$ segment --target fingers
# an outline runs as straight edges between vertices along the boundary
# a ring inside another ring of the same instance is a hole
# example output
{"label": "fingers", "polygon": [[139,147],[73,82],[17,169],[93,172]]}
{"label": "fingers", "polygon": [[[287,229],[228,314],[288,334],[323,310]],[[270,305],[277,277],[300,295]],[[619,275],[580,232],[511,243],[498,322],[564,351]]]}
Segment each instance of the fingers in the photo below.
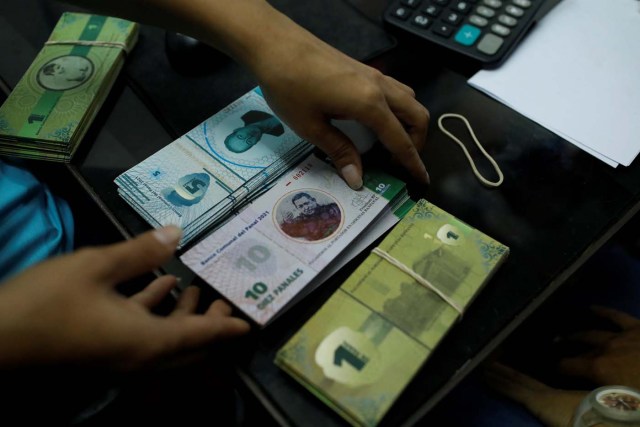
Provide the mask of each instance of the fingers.
{"label": "fingers", "polygon": [[146,331],[150,344],[145,347],[151,349],[147,358],[157,360],[161,359],[169,360],[177,356],[188,357],[196,352],[206,352],[208,347],[213,343],[248,333],[250,329],[249,323],[242,319],[231,316],[232,308],[226,303],[219,300],[214,302],[209,308],[205,314],[195,314],[199,290],[195,287],[189,287],[182,294],[174,311],[169,317],[155,317],[152,323],[153,327],[148,326]]}
{"label": "fingers", "polygon": [[[426,135],[426,123],[428,123],[428,115],[418,119],[420,114],[415,104],[420,105],[406,94],[402,95],[396,94],[387,95],[388,104],[382,102],[356,119],[373,129],[382,143],[415,178],[424,183],[429,183],[429,176],[416,148],[416,144],[421,148],[424,143],[423,139]],[[400,119],[412,121],[407,123],[410,135],[400,121]],[[410,103],[406,99],[411,99]]]}
{"label": "fingers", "polygon": [[415,91],[410,87],[390,77],[386,76],[388,81],[389,82],[395,86],[396,88],[405,92],[412,97],[415,98]]}
{"label": "fingers", "polygon": [[594,346],[604,346],[619,334],[607,331],[592,330],[594,331],[588,331],[576,333],[570,336],[568,339],[579,342]]}
{"label": "fingers", "polygon": [[232,308],[229,304],[221,300],[214,301],[204,315],[184,315],[187,310],[195,310],[194,304],[197,300],[198,292],[189,292],[181,303],[177,314],[170,317],[172,332],[167,332],[167,336],[173,335],[173,346],[176,351],[181,351],[199,348],[216,341],[230,338],[248,333],[250,329],[249,323],[242,319],[231,316]]}
{"label": "fingers", "polygon": [[168,260],[174,252],[181,236],[181,230],[173,225],[142,234],[134,239],[108,246],[99,250],[101,259],[97,260],[99,273],[113,285],[152,270]]}
{"label": "fingers", "polygon": [[356,148],[348,137],[341,131],[335,127],[328,124],[315,132],[310,142],[317,146],[327,154],[332,160],[336,168],[345,181],[352,189],[357,190],[361,188],[363,184],[362,175],[362,165],[360,156]]}
{"label": "fingers", "polygon": [[640,320],[626,313],[613,309],[605,307],[599,306],[592,306],[591,309],[596,315],[605,319],[609,320],[624,330],[626,330],[640,326]]}
{"label": "fingers", "polygon": [[189,286],[181,293],[178,299],[175,307],[170,316],[175,316],[186,315],[191,314],[196,312],[197,307],[200,294],[200,289],[195,286]]}
{"label": "fingers", "polygon": [[141,291],[131,296],[130,299],[148,308],[153,308],[161,302],[177,284],[177,277],[170,275],[165,275],[156,279]]}
{"label": "fingers", "polygon": [[220,326],[218,330],[217,338],[226,338],[244,334],[249,332],[250,326],[248,322],[239,318],[231,316],[232,308],[228,303],[222,300],[216,300],[210,306],[205,315],[211,318],[216,319],[219,321]]}
{"label": "fingers", "polygon": [[390,78],[387,79],[405,87],[400,90],[387,90],[387,100],[392,111],[400,120],[403,124],[413,143],[418,153],[422,151],[426,142],[427,133],[430,116],[429,111],[421,104],[415,100],[415,93],[408,87]]}

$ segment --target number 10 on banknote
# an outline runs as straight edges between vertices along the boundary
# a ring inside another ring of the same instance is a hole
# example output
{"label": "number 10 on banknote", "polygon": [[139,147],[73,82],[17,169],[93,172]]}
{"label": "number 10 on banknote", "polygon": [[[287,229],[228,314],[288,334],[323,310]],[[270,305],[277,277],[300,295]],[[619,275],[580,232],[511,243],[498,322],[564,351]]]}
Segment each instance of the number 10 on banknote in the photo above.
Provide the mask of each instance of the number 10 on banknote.
{"label": "number 10 on banknote", "polygon": [[343,251],[400,198],[407,196],[404,183],[384,173],[370,173],[365,176],[365,187],[359,191],[350,189],[331,166],[314,156],[310,156],[282,178],[273,188],[253,202],[237,216],[182,255],[181,260],[209,284],[261,325],[265,325]]}

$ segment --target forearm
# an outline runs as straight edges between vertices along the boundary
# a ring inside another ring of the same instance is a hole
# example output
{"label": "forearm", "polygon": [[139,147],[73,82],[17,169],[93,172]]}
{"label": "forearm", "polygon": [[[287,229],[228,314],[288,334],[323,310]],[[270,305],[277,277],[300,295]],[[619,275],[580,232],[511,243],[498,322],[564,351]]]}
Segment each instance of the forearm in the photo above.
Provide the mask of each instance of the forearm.
{"label": "forearm", "polygon": [[116,16],[142,23],[160,27],[185,34],[198,39],[224,52],[254,71],[259,70],[263,58],[267,58],[272,51],[279,48],[279,43],[292,35],[290,31],[310,35],[264,0],[234,0],[230,1],[216,0],[65,0],[71,3],[105,15]]}

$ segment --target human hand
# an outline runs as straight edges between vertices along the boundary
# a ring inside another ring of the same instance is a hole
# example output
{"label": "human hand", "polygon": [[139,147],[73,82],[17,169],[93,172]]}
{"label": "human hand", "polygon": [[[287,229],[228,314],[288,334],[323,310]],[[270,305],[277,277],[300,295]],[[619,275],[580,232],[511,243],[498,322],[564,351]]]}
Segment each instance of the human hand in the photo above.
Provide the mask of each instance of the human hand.
{"label": "human hand", "polygon": [[220,300],[214,302],[203,315],[195,314],[199,293],[197,288],[189,287],[181,295],[174,310],[166,317],[154,314],[149,310],[159,303],[177,283],[174,276],[160,276],[140,292],[128,298],[118,293],[115,288],[119,283],[154,269],[169,259],[175,250],[180,237],[180,230],[175,227],[166,227],[142,235],[132,240],[107,246],[85,249],[36,265],[6,282],[0,290],[0,367],[64,363],[106,367],[124,371],[148,365],[174,357],[178,358],[199,351],[212,342],[249,332],[249,324],[243,320],[231,316],[231,306]]}
{"label": "human hand", "polygon": [[613,384],[624,385],[638,389],[640,385],[640,320],[618,310],[602,307],[593,307],[592,311],[599,316],[612,322],[620,328],[620,332],[593,330],[574,334],[570,339],[594,346],[589,352],[575,357],[566,358],[561,360],[559,366],[560,371],[565,374],[585,378],[601,385],[609,385]]}
{"label": "human hand", "polygon": [[333,119],[357,121],[373,130],[381,142],[404,167],[418,180],[425,183],[429,183],[429,176],[419,154],[425,143],[429,117],[429,111],[416,100],[412,89],[375,69],[353,59],[321,41],[283,16],[270,16],[270,36],[261,41],[244,60],[257,76],[264,95],[271,107],[296,133],[321,149],[332,159],[337,169],[352,188],[359,188],[362,184],[362,169],[361,160],[356,148],[346,135],[329,122]]}
{"label": "human hand", "polygon": [[521,404],[546,425],[552,427],[566,427],[570,425],[574,413],[580,403],[589,392],[585,391],[572,391],[555,389],[507,366],[497,363],[492,363],[485,371],[487,384],[496,391]]}
{"label": "human hand", "polygon": [[419,181],[429,183],[429,176],[418,152],[424,147],[429,120],[429,111],[416,100],[412,89],[375,69],[353,59],[325,43],[275,9],[265,0],[247,0],[240,2],[209,0],[190,2],[175,0],[66,0],[101,12],[171,29],[201,40],[221,50],[249,68],[254,73],[270,106],[278,116],[299,135],[324,151],[333,161],[338,171],[352,188],[362,187],[362,169],[361,160],[356,148],[346,135],[330,123],[331,119],[357,121],[374,131],[381,142],[404,167]]}

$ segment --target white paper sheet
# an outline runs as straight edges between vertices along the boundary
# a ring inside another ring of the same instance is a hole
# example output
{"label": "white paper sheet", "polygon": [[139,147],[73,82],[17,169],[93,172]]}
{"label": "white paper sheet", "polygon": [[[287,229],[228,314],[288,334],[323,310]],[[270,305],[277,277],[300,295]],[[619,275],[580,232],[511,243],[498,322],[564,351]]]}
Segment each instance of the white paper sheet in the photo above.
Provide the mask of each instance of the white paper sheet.
{"label": "white paper sheet", "polygon": [[507,61],[499,69],[479,71],[469,80],[469,84],[486,93],[612,166],[619,163],[628,166],[640,151],[640,2],[636,0],[563,0],[541,20]]}

